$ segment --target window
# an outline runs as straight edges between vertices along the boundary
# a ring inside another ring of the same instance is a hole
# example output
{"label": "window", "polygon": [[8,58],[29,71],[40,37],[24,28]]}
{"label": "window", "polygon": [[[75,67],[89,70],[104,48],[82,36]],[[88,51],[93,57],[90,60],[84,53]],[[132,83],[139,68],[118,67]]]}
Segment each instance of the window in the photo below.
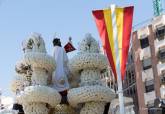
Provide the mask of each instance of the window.
{"label": "window", "polygon": [[148,108],[148,114],[164,114],[162,109],[164,108],[160,108],[152,107],[150,108]]}
{"label": "window", "polygon": [[133,87],[133,93],[135,94],[136,93],[135,84]]}
{"label": "window", "polygon": [[160,79],[161,85],[165,85],[165,70],[162,70],[161,73]]}
{"label": "window", "polygon": [[130,95],[134,94],[133,93],[132,88],[130,88]]}
{"label": "window", "polygon": [[130,85],[132,81],[131,76],[131,72],[129,71],[128,75],[129,85]]}
{"label": "window", "polygon": [[132,82],[135,82],[135,74],[134,70],[131,70]]}
{"label": "window", "polygon": [[145,84],[145,88],[146,92],[150,92],[154,90],[154,80],[149,80],[151,81],[146,81]]}
{"label": "window", "polygon": [[161,40],[164,39],[165,33],[165,26],[164,26],[157,28],[156,33],[156,37],[159,39],[157,40]]}
{"label": "window", "polygon": [[143,70],[146,70],[152,67],[151,62],[151,58],[146,59],[142,60]]}
{"label": "window", "polygon": [[161,84],[164,85],[165,85],[165,75],[164,73],[161,77]]}
{"label": "window", "polygon": [[146,38],[140,39],[140,44],[142,49],[148,47],[149,45],[149,41],[147,36]]}
{"label": "window", "polygon": [[130,93],[128,89],[127,91],[127,95],[130,95]]}
{"label": "window", "polygon": [[150,92],[154,90],[154,84],[146,86],[145,85],[146,92]]}
{"label": "window", "polygon": [[109,81],[107,85],[108,85],[109,88],[111,86]]}
{"label": "window", "polygon": [[165,62],[165,47],[164,49],[160,49],[158,53],[158,57],[160,61]]}

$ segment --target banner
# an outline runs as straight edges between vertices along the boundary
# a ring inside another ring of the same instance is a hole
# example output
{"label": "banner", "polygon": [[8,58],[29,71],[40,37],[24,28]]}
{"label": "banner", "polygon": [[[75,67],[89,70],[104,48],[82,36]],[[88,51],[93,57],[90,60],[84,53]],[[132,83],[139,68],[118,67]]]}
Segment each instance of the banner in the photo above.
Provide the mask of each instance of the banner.
{"label": "banner", "polygon": [[[116,58],[119,57],[120,71],[122,79],[124,79],[125,72],[126,68],[126,63],[127,61],[129,48],[130,40],[132,25],[133,15],[133,11],[134,7],[132,6],[128,7],[123,7],[125,8],[116,7],[114,13],[110,10],[112,9],[98,10],[92,11],[96,24],[97,27],[100,35],[103,47],[106,53],[110,64],[116,79],[117,79],[116,67],[117,65]],[[114,32],[117,32],[117,39],[115,38],[114,37]],[[117,25],[117,30],[113,30],[115,25],[116,27]],[[116,21],[113,21],[114,20]]]}

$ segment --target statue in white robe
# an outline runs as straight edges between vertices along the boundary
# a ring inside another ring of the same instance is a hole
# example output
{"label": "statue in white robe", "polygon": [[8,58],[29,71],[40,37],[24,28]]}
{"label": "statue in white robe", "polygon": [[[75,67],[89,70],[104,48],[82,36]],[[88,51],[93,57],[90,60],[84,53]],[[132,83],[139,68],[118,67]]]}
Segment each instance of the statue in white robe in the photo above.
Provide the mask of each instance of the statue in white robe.
{"label": "statue in white robe", "polygon": [[54,45],[53,55],[56,63],[56,68],[54,72],[52,77],[53,87],[54,88],[58,91],[60,92],[67,91],[69,89],[68,76],[67,78],[68,74],[68,66],[67,68],[68,59],[67,55],[64,49],[64,48],[61,47],[61,44],[60,39],[56,39],[58,38],[54,39],[53,43]]}

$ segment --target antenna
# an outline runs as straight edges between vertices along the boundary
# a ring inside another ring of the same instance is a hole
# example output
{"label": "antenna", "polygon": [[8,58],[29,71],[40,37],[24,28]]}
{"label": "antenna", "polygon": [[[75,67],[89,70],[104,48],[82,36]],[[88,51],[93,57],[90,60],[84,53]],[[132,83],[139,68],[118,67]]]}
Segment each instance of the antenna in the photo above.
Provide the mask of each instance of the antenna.
{"label": "antenna", "polygon": [[162,14],[163,10],[162,5],[162,0],[153,0],[153,6],[154,12],[154,16],[158,16]]}

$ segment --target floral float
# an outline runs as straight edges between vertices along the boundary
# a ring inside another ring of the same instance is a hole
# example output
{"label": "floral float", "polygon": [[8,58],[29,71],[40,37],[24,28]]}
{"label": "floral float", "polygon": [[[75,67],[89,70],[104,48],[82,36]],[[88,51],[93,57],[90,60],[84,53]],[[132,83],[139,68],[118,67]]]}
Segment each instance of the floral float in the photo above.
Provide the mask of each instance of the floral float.
{"label": "floral float", "polygon": [[115,98],[116,95],[115,95],[114,91],[107,87],[103,86],[103,85],[100,78],[100,72],[108,67],[108,62],[105,56],[99,53],[99,48],[98,44],[94,38],[89,34],[87,34],[80,44],[79,51],[79,53],[69,61],[69,68],[72,74],[79,74],[80,76],[80,87],[76,88],[70,89],[68,93],[68,100],[70,105],[74,107],[79,106],[77,105],[82,104],[83,106],[81,109],[80,114],[103,114],[104,108],[105,103],[110,101]]}
{"label": "floral float", "polygon": [[55,113],[52,114],[79,114],[73,109],[74,108],[70,106],[65,104],[58,104],[60,105],[56,105],[55,109]]}
{"label": "floral float", "polygon": [[32,85],[31,84],[31,79],[32,71],[30,65],[28,65],[24,62],[26,61],[21,60],[17,62],[15,66],[16,76],[15,74],[13,81],[12,79],[11,90],[15,93],[17,93],[19,91],[23,91],[25,87]]}
{"label": "floral float", "polygon": [[[22,88],[19,90],[21,91],[19,95],[17,95],[17,99],[18,103],[22,104],[25,114],[48,114],[49,110],[48,106],[49,107],[54,107],[58,104],[59,104],[61,100],[61,96],[60,95],[56,90],[49,87],[48,86],[48,78],[55,68],[55,63],[53,59],[53,57],[49,56],[46,52],[45,44],[43,39],[40,34],[35,33],[22,43],[23,47],[24,55],[22,60],[16,64],[16,73],[20,75],[18,79],[17,77],[13,84],[13,90],[18,90],[18,88]],[[28,84],[25,84],[25,83],[27,79]],[[20,87],[24,86],[23,87],[23,88]]]}

